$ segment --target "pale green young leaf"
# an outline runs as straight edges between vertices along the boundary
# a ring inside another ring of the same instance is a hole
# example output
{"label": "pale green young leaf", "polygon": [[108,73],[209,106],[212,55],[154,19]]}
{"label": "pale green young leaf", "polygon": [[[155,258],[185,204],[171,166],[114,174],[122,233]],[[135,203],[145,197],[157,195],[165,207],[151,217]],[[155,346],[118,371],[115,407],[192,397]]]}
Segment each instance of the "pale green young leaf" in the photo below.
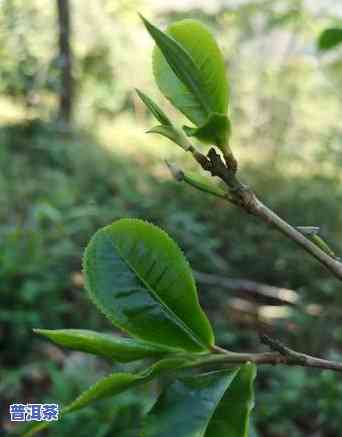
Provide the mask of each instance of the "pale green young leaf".
{"label": "pale green young leaf", "polygon": [[172,126],[171,122],[167,116],[159,106],[148,96],[138,89],[135,90],[142,101],[151,112],[158,121],[164,126]]}
{"label": "pale green young leaf", "polygon": [[182,179],[190,185],[196,188],[209,194],[211,194],[221,198],[227,199],[227,193],[223,189],[216,185],[214,185],[211,179],[207,177],[197,173],[191,173],[187,172],[182,174]]}
{"label": "pale green young leaf", "polygon": [[54,343],[64,347],[89,353],[108,358],[115,362],[129,362],[142,359],[149,357],[160,357],[167,354],[173,353],[178,351],[163,345],[158,345],[140,340],[116,336],[109,334],[104,334],[89,330],[71,329],[51,330],[35,329],[34,332],[46,337]]}
{"label": "pale green young leaf", "polygon": [[212,112],[226,114],[228,105],[228,86],[225,74],[224,58],[211,32],[201,23],[195,20],[184,20],[171,24],[165,33],[160,30],[143,18],[146,27],[157,45],[153,53],[153,70],[156,82],[161,91],[170,101],[178,109],[198,127],[205,123]]}
{"label": "pale green young leaf", "polygon": [[183,132],[175,127],[168,118],[158,105],[149,97],[137,89],[136,91],[141,99],[147,107],[155,117],[161,124],[152,128],[147,131],[147,133],[155,133],[165,137],[177,144],[187,151],[191,145]]}
{"label": "pale green young leaf", "polygon": [[158,134],[167,138],[177,144],[182,148],[187,151],[191,146],[191,145],[184,134],[184,133],[179,130],[176,129],[172,126],[168,126],[160,125],[152,128],[147,131],[147,133],[153,133]]}
{"label": "pale green young leaf", "polygon": [[[154,40],[160,51],[160,58],[154,56],[153,65],[153,69],[156,81],[163,94],[180,110],[188,117],[192,117],[191,106],[193,106],[193,111],[196,115],[196,118],[200,117],[205,120],[211,112],[209,97],[201,74],[193,59],[183,45],[177,42],[174,38],[163,32],[142,17],[144,23],[146,28]],[[168,88],[170,93],[160,86],[159,79],[167,71],[173,72],[173,77],[165,79],[172,88]],[[158,70],[161,66],[160,61],[164,61],[164,65],[167,69]],[[172,83],[168,79],[173,79],[177,81]],[[179,93],[179,98],[173,98]],[[183,88],[181,91],[179,84]],[[187,100],[187,103],[183,101],[183,99]]]}
{"label": "pale green young leaf", "polygon": [[137,338],[159,344],[194,352],[207,350],[215,343],[211,326],[199,304],[196,287],[190,266],[178,246],[164,231],[149,223],[135,219],[122,219],[98,231],[91,240],[85,252],[84,267],[86,286],[91,298],[101,311],[118,327]]}
{"label": "pale green young leaf", "polygon": [[202,142],[212,144],[214,144],[223,149],[229,144],[229,140],[231,128],[230,121],[226,115],[217,113],[212,113],[204,125],[197,128],[193,128],[186,126],[183,127],[184,130],[189,137],[195,137]]}

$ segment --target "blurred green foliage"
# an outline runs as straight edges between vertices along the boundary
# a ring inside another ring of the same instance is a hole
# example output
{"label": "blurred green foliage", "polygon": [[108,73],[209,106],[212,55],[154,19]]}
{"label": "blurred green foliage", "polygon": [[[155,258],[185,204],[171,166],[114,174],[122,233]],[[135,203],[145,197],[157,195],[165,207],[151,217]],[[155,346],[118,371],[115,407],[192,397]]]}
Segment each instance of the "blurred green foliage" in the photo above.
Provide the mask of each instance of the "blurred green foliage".
{"label": "blurred green foliage", "polygon": [[[342,299],[340,284],[312,259],[280,235],[224,203],[170,180],[161,162],[164,155],[192,171],[194,165],[164,140],[143,137],[142,132],[150,125],[145,110],[132,93],[134,86],[148,91],[152,82],[146,53],[151,47],[136,14],[136,9],[164,24],[176,18],[200,18],[213,28],[226,54],[230,80],[233,125],[232,146],[241,164],[241,178],[253,187],[265,202],[294,225],[320,225],[325,238],[337,254],[342,255],[341,118],[342,114],[340,54],[337,49],[317,57],[315,46],[320,32],[327,27],[339,27],[341,19],[333,7],[318,9],[312,3],[293,0],[231,2],[230,6],[218,0],[216,9],[200,1],[187,3],[179,9],[172,2],[116,1],[93,2],[85,8],[80,0],[73,1],[74,45],[74,70],[77,92],[74,130],[66,132],[52,123],[59,86],[54,8],[44,0],[3,0],[0,21],[0,85],[3,107],[0,132],[0,348],[0,397],[4,425],[8,430],[8,404],[14,401],[69,401],[106,370],[108,365],[82,354],[66,353],[33,336],[31,328],[76,328],[108,330],[110,325],[93,308],[82,289],[80,271],[82,250],[95,230],[121,217],[140,217],[156,223],[180,243],[195,270],[230,278],[244,278],[295,290],[299,297],[297,305],[287,309],[286,317],[272,318],[237,310],[236,293],[220,285],[199,284],[201,302],[215,327],[219,344],[239,351],[260,349],[256,331],[266,329],[299,351],[342,360]],[[305,436],[338,437],[341,427],[341,382],[338,374],[293,368],[265,368],[259,372],[254,426],[262,437]],[[138,425],[142,410],[153,402],[157,389],[150,391],[133,391],[113,401],[104,401],[61,422],[49,435],[134,436],[131,424]],[[255,308],[262,308],[263,302],[243,296]]]}

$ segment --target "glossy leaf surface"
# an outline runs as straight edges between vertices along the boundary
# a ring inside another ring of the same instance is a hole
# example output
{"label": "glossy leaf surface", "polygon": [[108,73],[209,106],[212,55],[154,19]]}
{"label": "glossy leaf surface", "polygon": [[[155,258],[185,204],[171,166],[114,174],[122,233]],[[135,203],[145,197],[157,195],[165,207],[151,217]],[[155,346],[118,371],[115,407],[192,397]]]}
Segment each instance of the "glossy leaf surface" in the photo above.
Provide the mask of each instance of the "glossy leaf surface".
{"label": "glossy leaf surface", "polygon": [[85,252],[84,263],[86,286],[94,302],[105,315],[118,327],[143,340],[191,351],[200,351],[208,349],[214,342],[212,329],[198,302],[197,291],[190,267],[178,246],[165,232],[153,225],[138,219],[122,219],[98,231],[91,240]]}
{"label": "glossy leaf surface", "polygon": [[109,334],[104,334],[88,330],[69,329],[57,330],[42,330],[36,329],[35,332],[46,337],[57,344],[71,349],[86,352],[105,357],[117,362],[129,362],[149,357],[157,357],[174,352],[171,348],[166,347],[138,340],[116,336]]}
{"label": "glossy leaf surface", "polygon": [[228,105],[228,86],[225,74],[225,68],[223,56],[211,32],[201,23],[195,20],[186,19],[170,24],[165,34],[146,20],[144,20],[145,25],[157,45],[153,53],[153,71],[157,85],[166,98],[190,120],[199,127],[205,123],[212,112],[226,114]]}

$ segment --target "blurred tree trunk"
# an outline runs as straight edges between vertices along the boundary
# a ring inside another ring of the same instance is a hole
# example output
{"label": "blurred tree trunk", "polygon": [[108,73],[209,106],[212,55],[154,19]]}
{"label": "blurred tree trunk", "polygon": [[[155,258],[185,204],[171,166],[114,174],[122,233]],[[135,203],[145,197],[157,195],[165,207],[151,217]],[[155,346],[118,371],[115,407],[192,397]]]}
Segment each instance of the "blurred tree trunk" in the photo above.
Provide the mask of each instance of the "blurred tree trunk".
{"label": "blurred tree trunk", "polygon": [[59,108],[58,119],[66,124],[70,124],[72,118],[73,96],[72,62],[72,56],[70,44],[71,25],[70,14],[70,7],[69,0],[57,0],[57,6],[59,30],[59,63],[61,70],[61,86],[59,98]]}

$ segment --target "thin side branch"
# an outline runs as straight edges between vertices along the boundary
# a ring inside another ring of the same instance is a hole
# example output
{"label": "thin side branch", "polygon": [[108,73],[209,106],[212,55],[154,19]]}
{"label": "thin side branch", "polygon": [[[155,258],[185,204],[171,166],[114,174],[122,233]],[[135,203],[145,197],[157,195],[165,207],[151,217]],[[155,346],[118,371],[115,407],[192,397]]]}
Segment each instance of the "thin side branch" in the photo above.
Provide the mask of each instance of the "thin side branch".
{"label": "thin side branch", "polygon": [[[229,201],[238,206],[246,212],[260,218],[262,221],[276,229],[303,248],[307,252],[315,258],[322,264],[337,278],[342,280],[342,262],[338,259],[324,251],[293,226],[288,223],[265,205],[261,201],[250,188],[242,184],[236,176],[236,169],[233,169],[223,161],[220,155],[211,147],[207,156],[199,152],[195,147],[191,146],[188,150],[204,170],[221,179],[227,187],[229,195]],[[337,371],[342,371],[342,363],[327,360],[294,351],[278,341],[264,335],[261,340],[268,345],[273,351],[266,353],[237,353],[225,350],[217,346],[212,347],[212,355],[204,359],[199,360],[195,365],[201,366],[206,365],[233,364],[251,362],[258,364],[281,364],[289,366],[299,366],[332,370]]]}
{"label": "thin side branch", "polygon": [[173,177],[179,182],[184,182],[193,187],[201,191],[219,198],[227,200],[232,202],[231,196],[225,191],[221,190],[214,186],[210,186],[207,184],[194,180],[194,178],[189,176],[185,172],[175,165],[166,160],[166,164],[170,171]]}
{"label": "thin side branch", "polygon": [[208,366],[239,364],[250,362],[261,365],[274,365],[297,366],[342,372],[342,363],[322,359],[305,354],[297,352],[281,344],[279,341],[272,339],[265,340],[263,335],[263,342],[267,342],[267,344],[274,352],[252,353],[239,353],[228,351],[215,345],[212,349],[214,354],[200,360],[196,363],[191,363],[185,367],[200,367],[210,365]]}
{"label": "thin side branch", "polygon": [[334,276],[341,280],[342,280],[342,263],[335,258],[329,255],[311,241],[295,228],[282,219],[259,200],[255,196],[254,214],[260,218],[266,223],[272,226],[289,238],[295,242],[327,268]]}
{"label": "thin side branch", "polygon": [[277,352],[285,358],[286,360],[285,364],[294,365],[300,365],[300,366],[317,368],[333,370],[338,371],[342,371],[342,363],[337,362],[323,359],[315,357],[302,353],[293,350],[282,343],[278,340],[270,337],[265,334],[261,334],[260,338],[263,343],[269,346],[272,350]]}

